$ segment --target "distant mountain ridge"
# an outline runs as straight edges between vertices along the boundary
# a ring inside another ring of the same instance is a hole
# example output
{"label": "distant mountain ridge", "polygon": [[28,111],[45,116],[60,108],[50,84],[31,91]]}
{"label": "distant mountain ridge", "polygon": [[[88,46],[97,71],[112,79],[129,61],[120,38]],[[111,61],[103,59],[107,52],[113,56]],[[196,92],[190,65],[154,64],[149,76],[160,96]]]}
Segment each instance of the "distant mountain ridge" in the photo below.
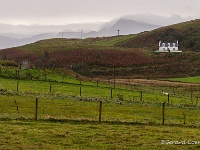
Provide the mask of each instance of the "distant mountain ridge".
{"label": "distant mountain ridge", "polygon": [[1,36],[0,34],[0,49],[8,48],[13,47],[19,46],[35,42],[39,40],[45,39],[49,39],[54,37],[54,34],[50,33],[43,33],[41,34],[40,34],[33,36],[29,38],[16,39],[4,36]]}
{"label": "distant mountain ridge", "polygon": [[0,35],[0,49],[6,48],[7,47],[11,47],[9,46],[10,44],[12,48],[12,46],[17,45],[17,44],[16,40],[5,36]]}
{"label": "distant mountain ridge", "polygon": [[122,35],[126,35],[139,33],[144,31],[148,31],[160,27],[160,26],[132,20],[126,19],[120,18],[122,19],[117,20],[115,23],[110,26],[108,26],[109,23],[104,25],[104,26],[101,30],[97,31],[85,32],[80,30],[80,31],[74,32],[70,32],[50,33],[43,33],[33,36],[29,38],[25,38],[19,39],[11,38],[4,36],[0,36],[0,49],[14,47],[23,45],[35,42],[39,40],[55,38],[80,38],[97,37],[110,36],[114,36],[118,34],[118,30],[120,30],[119,34]]}
{"label": "distant mountain ridge", "polygon": [[95,32],[94,31],[92,32],[86,33],[86,37],[95,37],[110,36],[114,36],[118,34],[118,29],[120,35],[126,35],[139,33],[145,31],[149,31],[157,28],[161,26],[155,25],[154,25],[142,22],[132,20],[121,18],[123,19],[117,20],[115,24],[110,27],[105,27],[99,31]]}

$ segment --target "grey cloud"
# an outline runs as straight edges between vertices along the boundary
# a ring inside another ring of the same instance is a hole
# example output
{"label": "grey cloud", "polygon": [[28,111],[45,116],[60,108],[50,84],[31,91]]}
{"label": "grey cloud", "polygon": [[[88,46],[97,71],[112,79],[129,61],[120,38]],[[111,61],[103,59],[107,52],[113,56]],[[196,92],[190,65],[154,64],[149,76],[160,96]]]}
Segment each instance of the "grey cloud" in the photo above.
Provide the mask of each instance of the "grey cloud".
{"label": "grey cloud", "polygon": [[116,0],[56,0],[0,0],[0,23],[13,23],[13,24],[26,22],[30,24],[32,23],[41,24],[61,24],[77,22],[90,22],[95,21],[110,20],[117,17],[122,16],[129,14],[152,14],[169,16],[173,14],[177,14],[183,17],[200,17],[199,11],[200,1],[198,0]]}
{"label": "grey cloud", "polygon": [[193,19],[189,17],[186,17],[186,18],[179,16],[181,15],[176,14],[172,14],[172,15],[168,17],[159,15],[143,14],[138,14],[134,15],[128,15],[123,17],[129,19],[130,19],[143,22],[147,22],[151,24],[162,25],[168,25],[177,23],[187,21]]}
{"label": "grey cloud", "polygon": [[[100,29],[100,27],[105,23],[92,23],[90,24],[87,23],[83,24],[76,24],[58,25],[14,25],[4,24],[0,24],[0,34],[8,36],[9,35],[13,35],[13,33],[23,34],[34,35],[42,33],[55,32],[61,32],[74,31],[76,32],[80,30],[87,31],[96,30]],[[13,36],[11,37],[16,37],[14,36]]]}

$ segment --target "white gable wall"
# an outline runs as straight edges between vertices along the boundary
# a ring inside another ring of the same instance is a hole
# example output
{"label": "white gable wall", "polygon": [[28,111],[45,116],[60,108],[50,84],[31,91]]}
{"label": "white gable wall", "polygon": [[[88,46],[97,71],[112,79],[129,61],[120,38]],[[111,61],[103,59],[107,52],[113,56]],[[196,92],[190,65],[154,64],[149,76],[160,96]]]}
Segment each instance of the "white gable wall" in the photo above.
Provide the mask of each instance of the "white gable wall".
{"label": "white gable wall", "polygon": [[178,41],[175,43],[164,43],[160,41],[159,42],[159,51],[157,52],[183,52],[179,50],[178,49]]}

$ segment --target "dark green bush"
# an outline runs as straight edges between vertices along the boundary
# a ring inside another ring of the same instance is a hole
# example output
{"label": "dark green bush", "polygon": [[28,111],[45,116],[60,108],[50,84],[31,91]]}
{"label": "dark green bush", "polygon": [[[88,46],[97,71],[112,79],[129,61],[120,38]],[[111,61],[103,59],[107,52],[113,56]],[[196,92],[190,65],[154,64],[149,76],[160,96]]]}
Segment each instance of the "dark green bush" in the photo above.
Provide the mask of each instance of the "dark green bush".
{"label": "dark green bush", "polygon": [[18,65],[15,61],[7,60],[1,60],[0,63],[0,65],[7,67],[18,67]]}

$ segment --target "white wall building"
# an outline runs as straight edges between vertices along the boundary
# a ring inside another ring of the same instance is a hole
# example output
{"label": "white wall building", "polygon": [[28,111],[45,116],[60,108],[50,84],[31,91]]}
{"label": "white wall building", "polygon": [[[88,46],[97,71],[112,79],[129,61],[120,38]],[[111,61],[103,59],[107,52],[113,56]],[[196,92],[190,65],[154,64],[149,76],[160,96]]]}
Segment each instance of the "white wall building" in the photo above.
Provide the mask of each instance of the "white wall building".
{"label": "white wall building", "polygon": [[24,60],[24,61],[20,63],[20,70],[24,70],[30,68],[31,67],[31,63],[27,60]]}
{"label": "white wall building", "polygon": [[159,41],[159,50],[156,52],[182,52],[182,51],[178,49],[178,43],[179,45],[178,41],[174,43],[164,42]]}

